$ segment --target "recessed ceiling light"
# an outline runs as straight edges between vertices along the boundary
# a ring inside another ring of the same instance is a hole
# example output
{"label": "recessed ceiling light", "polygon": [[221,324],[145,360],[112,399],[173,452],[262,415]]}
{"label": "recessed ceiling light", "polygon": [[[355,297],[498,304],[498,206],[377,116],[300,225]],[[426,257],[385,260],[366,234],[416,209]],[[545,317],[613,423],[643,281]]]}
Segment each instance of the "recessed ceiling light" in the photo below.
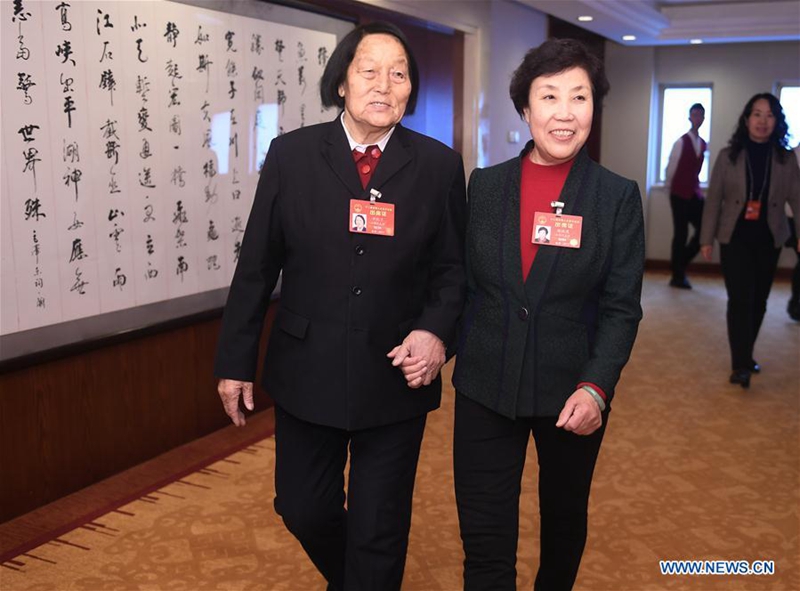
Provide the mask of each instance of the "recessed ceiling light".
{"label": "recessed ceiling light", "polygon": [[692,39],[688,42],[690,42],[690,44],[695,44],[695,45],[704,43],[702,39]]}
{"label": "recessed ceiling light", "polygon": [[577,18],[578,21],[583,22],[590,22],[594,20],[595,19],[591,16],[587,15],[582,15]]}
{"label": "recessed ceiling light", "polygon": [[636,36],[634,35],[624,35],[622,38],[623,41],[634,41],[636,40]]}

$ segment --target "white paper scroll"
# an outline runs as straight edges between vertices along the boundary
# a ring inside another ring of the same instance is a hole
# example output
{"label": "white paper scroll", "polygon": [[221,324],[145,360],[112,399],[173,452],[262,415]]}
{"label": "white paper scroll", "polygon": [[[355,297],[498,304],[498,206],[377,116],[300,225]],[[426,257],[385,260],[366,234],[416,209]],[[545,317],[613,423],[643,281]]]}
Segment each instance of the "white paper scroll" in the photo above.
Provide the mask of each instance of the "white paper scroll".
{"label": "white paper scroll", "polygon": [[318,82],[336,42],[335,35],[166,1],[16,1],[0,2],[2,25],[2,130],[3,162],[0,237],[2,271],[0,335],[225,287],[232,277],[260,168],[271,140],[280,133],[331,119],[319,103]]}

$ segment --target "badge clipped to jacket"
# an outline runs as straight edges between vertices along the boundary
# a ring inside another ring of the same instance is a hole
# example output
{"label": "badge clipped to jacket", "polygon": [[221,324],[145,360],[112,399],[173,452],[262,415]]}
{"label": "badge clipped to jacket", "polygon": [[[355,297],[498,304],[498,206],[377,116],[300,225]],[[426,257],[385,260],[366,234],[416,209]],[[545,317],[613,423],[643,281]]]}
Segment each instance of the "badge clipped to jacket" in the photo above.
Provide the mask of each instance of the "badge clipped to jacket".
{"label": "badge clipped to jacket", "polygon": [[566,215],[562,214],[565,203],[558,201],[553,201],[550,206],[556,209],[555,213],[535,212],[532,240],[533,243],[566,248],[579,248],[581,242],[582,216]]}
{"label": "badge clipped to jacket", "polygon": [[381,192],[373,188],[370,192],[370,200],[350,199],[349,226],[349,231],[353,233],[363,233],[384,236],[394,236],[395,226],[395,204],[389,203],[377,202],[382,196]]}

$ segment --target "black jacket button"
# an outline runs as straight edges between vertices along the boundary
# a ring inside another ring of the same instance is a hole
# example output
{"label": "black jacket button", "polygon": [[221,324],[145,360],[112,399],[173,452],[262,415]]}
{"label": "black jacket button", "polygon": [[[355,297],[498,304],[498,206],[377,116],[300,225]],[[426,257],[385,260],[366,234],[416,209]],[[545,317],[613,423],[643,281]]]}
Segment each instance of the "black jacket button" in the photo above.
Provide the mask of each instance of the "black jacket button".
{"label": "black jacket button", "polygon": [[362,294],[362,288],[358,286],[353,286],[351,290],[351,291],[354,295],[359,296]]}
{"label": "black jacket button", "polygon": [[365,254],[365,248],[361,245],[357,245],[355,248],[355,254],[359,256],[361,256]]}
{"label": "black jacket button", "polygon": [[527,308],[523,306],[519,308],[518,312],[518,316],[522,321],[526,321],[529,317],[529,312]]}

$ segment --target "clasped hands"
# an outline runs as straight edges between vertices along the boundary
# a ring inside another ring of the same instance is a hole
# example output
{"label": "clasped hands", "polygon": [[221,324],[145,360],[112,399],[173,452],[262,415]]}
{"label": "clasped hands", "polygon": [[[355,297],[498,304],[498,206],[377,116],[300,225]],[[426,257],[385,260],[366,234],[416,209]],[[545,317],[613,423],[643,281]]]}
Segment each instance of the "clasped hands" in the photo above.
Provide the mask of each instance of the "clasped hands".
{"label": "clasped hands", "polygon": [[386,356],[392,360],[392,365],[401,369],[409,387],[414,389],[428,385],[435,380],[446,360],[445,348],[443,342],[434,334],[426,330],[418,329],[410,332],[400,345],[393,348]]}
{"label": "clasped hands", "polygon": [[[392,365],[401,369],[410,388],[417,388],[428,385],[435,379],[445,362],[445,349],[441,340],[431,332],[423,330],[414,330],[405,338],[401,344],[393,348],[387,355],[392,361]],[[244,426],[246,422],[244,414],[240,407],[240,397],[243,401],[245,408],[250,411],[254,410],[253,389],[253,382],[228,379],[220,379],[218,383],[218,393],[226,413],[237,427]]]}

